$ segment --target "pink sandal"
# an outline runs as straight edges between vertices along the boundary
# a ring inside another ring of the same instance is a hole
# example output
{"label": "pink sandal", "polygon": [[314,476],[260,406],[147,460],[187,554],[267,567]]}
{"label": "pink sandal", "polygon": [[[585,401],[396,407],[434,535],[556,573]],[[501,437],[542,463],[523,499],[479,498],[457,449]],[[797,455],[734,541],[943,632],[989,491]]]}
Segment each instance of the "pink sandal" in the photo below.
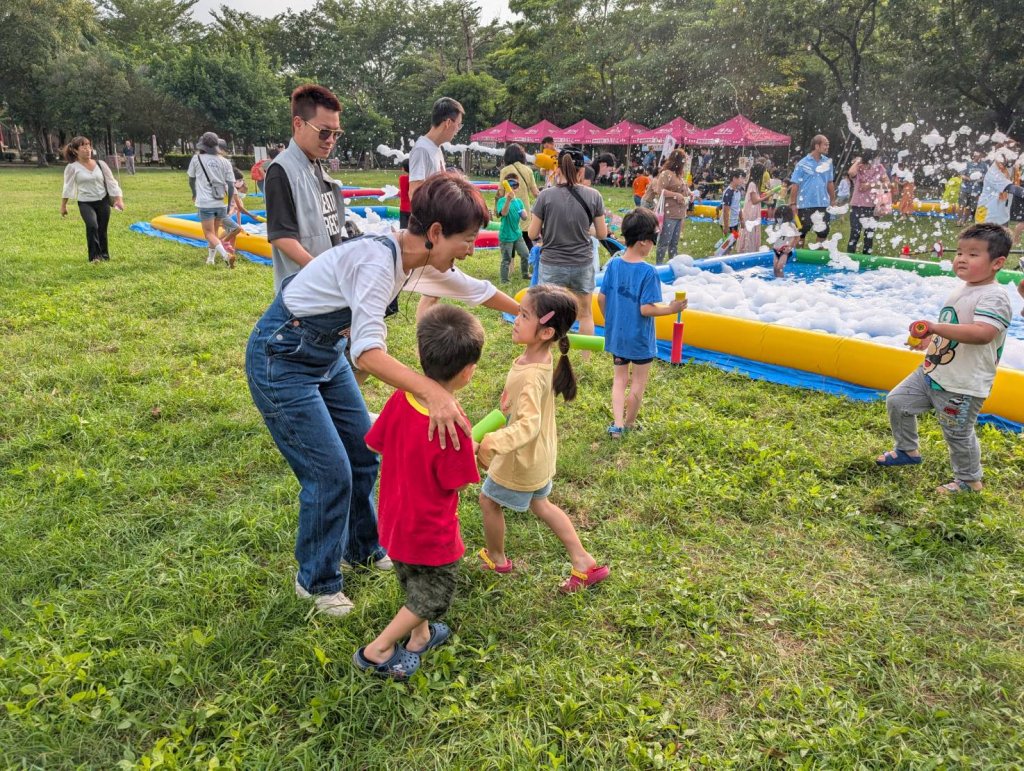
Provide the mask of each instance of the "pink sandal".
{"label": "pink sandal", "polygon": [[560,585],[559,591],[564,594],[570,594],[591,587],[604,580],[611,574],[608,565],[602,566],[595,566],[591,568],[585,573],[572,569],[570,576],[567,580]]}
{"label": "pink sandal", "polygon": [[499,566],[491,559],[486,548],[481,548],[478,555],[484,564],[480,567],[484,569],[496,572],[500,574],[505,574],[510,573],[513,569],[513,562],[506,557],[506,561],[504,565]]}

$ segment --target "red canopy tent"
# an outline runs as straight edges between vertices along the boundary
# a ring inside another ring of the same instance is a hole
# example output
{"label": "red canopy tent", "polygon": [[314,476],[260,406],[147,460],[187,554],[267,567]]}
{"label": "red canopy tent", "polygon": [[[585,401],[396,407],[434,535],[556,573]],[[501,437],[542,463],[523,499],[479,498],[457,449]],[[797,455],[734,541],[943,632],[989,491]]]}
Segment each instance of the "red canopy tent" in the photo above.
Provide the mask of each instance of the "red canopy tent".
{"label": "red canopy tent", "polygon": [[634,137],[634,142],[641,144],[654,144],[663,142],[666,136],[670,134],[677,144],[692,144],[691,137],[700,131],[695,125],[681,118],[676,118],[658,127],[641,133]]}
{"label": "red canopy tent", "polygon": [[552,135],[556,142],[561,143],[571,143],[577,145],[592,144],[592,137],[605,133],[605,130],[585,119],[583,119],[562,130],[556,132]]}
{"label": "red canopy tent", "polygon": [[636,136],[649,130],[646,127],[628,120],[622,120],[601,133],[591,137],[590,142],[596,145],[630,145],[636,143]]}
{"label": "red canopy tent", "polygon": [[511,141],[509,137],[514,134],[522,133],[523,128],[508,120],[505,120],[498,124],[487,129],[475,133],[470,136],[471,141],[480,142],[486,142],[505,143]]}
{"label": "red canopy tent", "polygon": [[708,146],[750,147],[755,146],[788,146],[791,142],[791,137],[771,130],[754,123],[741,114],[716,126],[703,130],[699,130],[686,142],[693,145]]}
{"label": "red canopy tent", "polygon": [[553,136],[563,130],[548,120],[543,120],[538,123],[528,128],[523,129],[519,132],[511,132],[506,141],[515,142],[522,142],[539,144],[544,137],[549,136]]}

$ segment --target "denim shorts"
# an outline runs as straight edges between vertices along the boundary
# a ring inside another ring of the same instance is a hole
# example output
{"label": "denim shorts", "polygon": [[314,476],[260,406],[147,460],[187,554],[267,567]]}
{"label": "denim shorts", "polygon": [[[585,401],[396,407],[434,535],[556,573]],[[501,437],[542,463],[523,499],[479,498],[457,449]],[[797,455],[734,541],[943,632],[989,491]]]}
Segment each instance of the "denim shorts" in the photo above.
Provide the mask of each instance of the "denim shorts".
{"label": "denim shorts", "polygon": [[221,221],[222,226],[224,229],[226,234],[232,233],[240,229],[238,222],[233,218],[229,216],[225,216]]}
{"label": "denim shorts", "polygon": [[548,497],[552,489],[552,481],[550,480],[540,489],[532,492],[512,490],[503,486],[496,482],[488,475],[485,479],[481,489],[482,494],[505,508],[520,512],[527,511],[533,499],[543,499]]}
{"label": "denim shorts", "polygon": [[567,289],[576,294],[589,294],[594,292],[595,286],[595,274],[592,262],[573,266],[557,265],[552,265],[544,262],[542,257],[540,264],[539,283],[556,285]]}
{"label": "denim shorts", "polygon": [[211,219],[225,219],[227,215],[227,206],[219,206],[221,207],[205,208],[199,208],[198,211],[200,221],[207,221]]}

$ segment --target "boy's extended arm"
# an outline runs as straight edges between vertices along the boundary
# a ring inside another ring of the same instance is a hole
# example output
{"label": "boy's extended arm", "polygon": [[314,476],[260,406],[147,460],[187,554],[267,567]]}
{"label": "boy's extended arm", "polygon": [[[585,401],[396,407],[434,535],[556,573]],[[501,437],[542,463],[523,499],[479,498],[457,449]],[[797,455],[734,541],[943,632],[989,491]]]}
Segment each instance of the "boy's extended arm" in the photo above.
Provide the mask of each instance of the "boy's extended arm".
{"label": "boy's extended arm", "polygon": [[654,317],[670,315],[678,313],[684,310],[688,307],[688,301],[684,299],[682,300],[674,300],[668,303],[663,304],[659,303],[652,303],[641,305],[640,310],[642,316],[649,317]]}
{"label": "boy's extended arm", "polygon": [[982,322],[976,322],[969,324],[930,324],[930,332],[938,335],[948,340],[969,344],[986,344],[992,341],[998,334],[1000,330],[995,326]]}

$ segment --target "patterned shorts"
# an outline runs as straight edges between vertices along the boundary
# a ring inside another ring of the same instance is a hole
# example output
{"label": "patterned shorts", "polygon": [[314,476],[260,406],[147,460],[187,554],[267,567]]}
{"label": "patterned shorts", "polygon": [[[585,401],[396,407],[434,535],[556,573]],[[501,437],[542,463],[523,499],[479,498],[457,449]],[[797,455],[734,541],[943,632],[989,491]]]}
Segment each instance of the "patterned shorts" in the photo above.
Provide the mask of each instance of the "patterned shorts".
{"label": "patterned shorts", "polygon": [[417,565],[394,561],[394,567],[398,581],[406,597],[405,607],[418,617],[430,620],[438,620],[445,615],[453,600],[459,571],[459,561],[439,566]]}

